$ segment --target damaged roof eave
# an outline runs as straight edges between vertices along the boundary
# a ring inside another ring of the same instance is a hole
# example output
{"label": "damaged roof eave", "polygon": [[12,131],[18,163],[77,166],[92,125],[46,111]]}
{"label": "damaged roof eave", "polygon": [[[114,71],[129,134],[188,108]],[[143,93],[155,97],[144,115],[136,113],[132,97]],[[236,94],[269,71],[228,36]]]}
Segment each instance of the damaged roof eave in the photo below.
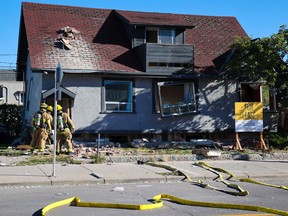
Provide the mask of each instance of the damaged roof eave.
{"label": "damaged roof eave", "polygon": [[[164,78],[170,77],[170,78],[174,77],[178,77],[179,78],[180,76],[176,74],[171,73],[171,74],[164,73],[159,73],[155,74],[154,72],[148,72],[134,71],[130,72],[124,71],[119,71],[105,70],[107,71],[99,70],[84,70],[62,69],[63,73],[66,74],[97,74],[105,76],[106,75],[118,76],[122,76],[124,75],[128,77],[137,77]],[[193,72],[188,75],[184,76],[183,75],[180,77],[184,78],[184,77],[189,78],[194,78],[205,77],[205,75],[201,75],[197,73]],[[54,73],[55,71],[56,70],[48,69],[34,69],[34,72],[37,73],[45,73],[50,72]]]}
{"label": "damaged roof eave", "polygon": [[[141,75],[146,74],[146,72],[138,71],[133,71],[129,72],[127,71],[121,71],[107,70],[103,70],[85,69],[68,69],[62,68],[63,73],[76,74],[88,74],[92,73],[107,74],[143,74]],[[49,68],[31,68],[32,72],[39,73],[51,72],[55,72],[56,68],[55,66],[55,69]]]}

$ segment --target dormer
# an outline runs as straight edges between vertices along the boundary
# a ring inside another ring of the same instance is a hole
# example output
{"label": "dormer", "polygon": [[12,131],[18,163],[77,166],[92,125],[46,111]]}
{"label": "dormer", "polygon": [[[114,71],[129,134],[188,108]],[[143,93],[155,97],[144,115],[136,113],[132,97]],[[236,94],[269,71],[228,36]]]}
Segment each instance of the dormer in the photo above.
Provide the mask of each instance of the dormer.
{"label": "dormer", "polygon": [[188,70],[193,70],[194,60],[194,47],[190,44],[185,44],[185,31],[194,27],[191,23],[187,21],[181,16],[175,14],[153,13],[140,12],[120,11],[115,11],[116,15],[120,17],[123,21],[127,34],[131,40],[131,49],[135,48],[142,63],[145,72],[156,74],[170,75],[185,68],[191,68]]}
{"label": "dormer", "polygon": [[177,44],[184,44],[185,39],[184,37],[185,29],[181,29],[176,27],[166,26],[159,27],[151,26],[135,26],[134,32],[134,36],[132,39],[132,46],[135,47],[140,45],[144,43],[166,44],[174,45]]}
{"label": "dormer", "polygon": [[141,12],[121,11],[115,11],[116,15],[117,15],[123,20],[127,30],[128,35],[132,38],[132,48],[145,43],[171,44],[185,44],[185,33],[186,29],[190,29],[194,27],[190,22],[186,21],[183,17],[176,14],[158,13]]}

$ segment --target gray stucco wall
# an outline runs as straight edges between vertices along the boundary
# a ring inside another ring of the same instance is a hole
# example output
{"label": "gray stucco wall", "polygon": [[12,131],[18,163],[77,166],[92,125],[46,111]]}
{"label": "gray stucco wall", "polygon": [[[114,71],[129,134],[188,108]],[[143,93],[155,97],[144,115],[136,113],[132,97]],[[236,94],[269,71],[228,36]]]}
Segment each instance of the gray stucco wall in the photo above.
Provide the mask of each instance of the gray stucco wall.
{"label": "gray stucco wall", "polygon": [[234,128],[234,102],[238,100],[238,95],[236,83],[229,81],[203,79],[199,80],[198,89],[199,96],[198,105],[198,113],[183,116],[162,118],[160,114],[156,114],[152,112],[152,83],[151,79],[145,78],[136,78],[134,92],[136,96],[135,106],[135,113],[101,113],[101,88],[102,78],[92,74],[79,75],[64,75],[62,86],[75,93],[76,95],[72,109],[72,118],[75,124],[77,130],[90,132],[107,131],[125,131],[129,132],[150,130],[154,131],[169,130],[183,130],[193,132],[210,132]]}
{"label": "gray stucco wall", "polygon": [[222,81],[224,80],[213,80],[205,79],[199,81],[199,115],[195,116],[193,123],[194,127],[200,130],[207,131],[219,130],[232,129],[234,128],[235,121],[234,118],[234,102],[239,101],[239,95],[237,85],[236,83],[230,80]]}
{"label": "gray stucco wall", "polygon": [[[134,90],[135,100],[135,112],[131,113],[101,113],[101,95],[102,77],[97,74],[64,74],[62,83],[61,85],[76,94],[71,112],[73,121],[77,130],[95,133],[99,131],[127,131],[125,132],[153,131],[155,132],[164,130],[168,131],[172,130],[194,132],[208,132],[219,131],[229,129],[234,129],[234,102],[238,100],[238,91],[236,82],[210,79],[200,79],[198,82],[198,113],[174,117],[170,117],[162,118],[160,114],[153,113],[153,101],[152,82],[151,78],[135,78],[134,81],[135,86]],[[28,121],[31,120],[32,116],[39,108],[42,93],[54,87],[54,71],[47,74],[31,72],[28,65],[27,82],[26,91],[29,91],[31,80],[33,80],[30,96],[28,95],[26,102],[30,100],[29,109],[26,109],[26,113],[25,117]]]}

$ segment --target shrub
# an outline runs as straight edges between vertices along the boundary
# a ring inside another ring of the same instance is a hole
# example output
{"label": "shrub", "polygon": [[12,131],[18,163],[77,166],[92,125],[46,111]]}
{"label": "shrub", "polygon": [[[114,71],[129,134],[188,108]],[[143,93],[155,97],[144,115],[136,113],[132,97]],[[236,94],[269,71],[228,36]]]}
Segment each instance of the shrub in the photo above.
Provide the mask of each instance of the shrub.
{"label": "shrub", "polygon": [[286,149],[284,148],[288,147],[288,134],[286,133],[276,133],[274,134],[270,134],[269,139],[269,146],[272,147],[279,149]]}
{"label": "shrub", "polygon": [[19,136],[19,135],[21,132],[22,119],[21,114],[22,106],[20,106],[12,104],[4,104],[0,105],[0,122],[4,122],[3,123],[7,129],[11,137],[12,136]]}

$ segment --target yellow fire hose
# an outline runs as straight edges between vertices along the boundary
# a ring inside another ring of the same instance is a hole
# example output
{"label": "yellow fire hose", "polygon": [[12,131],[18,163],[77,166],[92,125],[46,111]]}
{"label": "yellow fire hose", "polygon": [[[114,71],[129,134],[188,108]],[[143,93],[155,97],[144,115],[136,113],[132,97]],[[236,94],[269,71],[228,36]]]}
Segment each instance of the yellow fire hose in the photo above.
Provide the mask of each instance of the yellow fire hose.
{"label": "yellow fire hose", "polygon": [[[229,194],[237,196],[245,196],[249,194],[249,192],[245,190],[244,190],[239,186],[235,184],[232,184],[226,181],[220,173],[216,171],[216,169],[220,171],[220,170],[219,168],[213,169],[210,167],[204,165],[206,164],[203,163],[195,164],[216,174],[217,174],[221,181],[222,182],[230,188],[237,190],[237,192],[235,191],[230,191],[217,188],[203,182],[204,181],[193,182],[189,176],[183,172],[181,171],[166,165],[158,164],[147,162],[145,164],[149,165],[163,168],[167,169],[171,171],[175,174],[183,175],[188,181],[193,183],[199,186],[204,188],[211,189]],[[221,171],[227,174],[229,174],[230,178],[233,176],[234,178],[234,175],[224,170],[221,170]]]}
{"label": "yellow fire hose", "polygon": [[[80,201],[80,198],[74,197],[53,203],[48,205],[42,209],[42,216],[46,216],[46,213],[52,209],[65,205],[71,205],[81,207],[113,208],[123,209],[140,210],[149,210],[162,207],[163,203],[162,199],[168,199],[177,203],[186,205],[215,208],[233,209],[263,212],[270,213],[283,216],[288,216],[288,212],[286,211],[261,206],[238,204],[225,203],[207,202],[197,201],[184,199],[168,194],[160,194],[153,197],[153,202],[149,204],[127,204],[113,203],[91,202],[86,202]],[[238,179],[235,175],[221,168],[212,167],[203,162],[201,162],[195,165],[197,165],[214,173],[217,174],[221,181],[229,187],[238,190],[238,192],[228,191],[216,188],[202,182],[202,181],[196,183],[205,188],[209,188],[230,194],[240,196],[245,196],[249,194],[249,193],[238,186],[238,185],[227,182],[219,172],[221,172],[229,175],[228,179],[233,178],[231,177]],[[169,170],[175,174],[179,174],[184,176],[189,182],[193,182],[192,181],[189,176],[183,172],[172,167],[165,165],[145,162],[145,164],[153,166],[161,167]],[[287,186],[279,186],[260,182],[250,179],[239,179],[240,181],[258,184],[282,189],[287,190]]]}
{"label": "yellow fire hose", "polygon": [[[268,184],[263,182],[258,181],[248,178],[243,178],[239,179],[233,174],[221,168],[214,167],[210,166],[207,164],[203,162],[199,162],[199,163],[195,165],[198,165],[204,168],[207,167],[206,169],[207,169],[215,173],[217,173],[215,170],[228,174],[230,176],[227,179],[227,180],[233,178],[237,179],[242,182],[245,182],[257,184],[265,186],[267,186],[281,189],[288,190],[288,187],[284,186],[280,186],[272,184]],[[223,180],[223,177],[218,172],[218,174],[221,180]]]}
{"label": "yellow fire hose", "polygon": [[71,205],[81,207],[85,207],[108,208],[126,209],[135,210],[150,210],[162,207],[164,202],[160,199],[168,199],[177,203],[185,205],[198,206],[202,207],[219,208],[232,209],[243,210],[263,212],[275,214],[283,216],[288,216],[288,212],[271,208],[260,206],[237,204],[224,203],[208,202],[197,201],[184,199],[168,194],[160,194],[153,197],[153,204],[129,204],[113,203],[91,202],[81,202],[79,197],[74,197],[53,203],[47,206],[42,209],[42,216],[45,216],[48,211],[55,208],[65,205]]}

